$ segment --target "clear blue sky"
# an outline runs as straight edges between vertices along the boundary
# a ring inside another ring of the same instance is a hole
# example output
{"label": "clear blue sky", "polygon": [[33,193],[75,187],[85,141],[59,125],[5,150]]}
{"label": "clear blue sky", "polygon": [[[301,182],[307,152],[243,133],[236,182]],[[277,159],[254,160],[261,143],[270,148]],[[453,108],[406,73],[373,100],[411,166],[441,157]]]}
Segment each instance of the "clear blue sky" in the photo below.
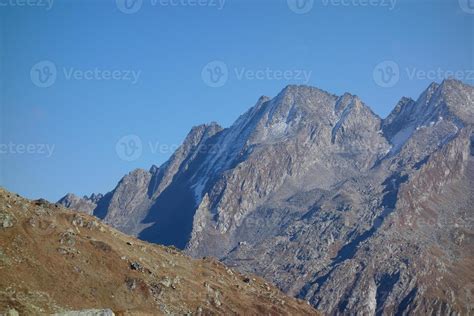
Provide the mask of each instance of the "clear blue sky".
{"label": "clear blue sky", "polygon": [[[457,0],[397,0],[394,10],[382,5],[358,6],[370,0],[346,0],[348,5],[341,5],[339,1],[314,0],[312,9],[303,15],[292,11],[286,0],[226,0],[223,10],[211,5],[220,0],[176,0],[170,5],[167,0],[144,0],[138,12],[127,14],[121,11],[115,0],[77,1],[56,0],[50,10],[44,7],[16,6],[21,0],[0,0],[1,36],[1,123],[0,185],[31,198],[43,197],[55,201],[68,192],[85,194],[111,191],[122,176],[135,168],[148,168],[153,164],[161,165],[172,153],[166,146],[174,147],[180,143],[193,125],[215,121],[227,127],[262,95],[275,96],[285,85],[306,83],[298,74],[299,69],[311,74],[308,83],[339,95],[347,91],[358,95],[382,117],[386,116],[403,94],[416,98],[431,81],[441,81],[446,71],[461,71],[464,81],[473,84],[468,76],[473,67],[474,14],[462,9]],[[228,69],[228,79],[222,87],[210,87],[202,77],[203,67],[214,59],[224,62]],[[399,80],[390,87],[381,87],[374,78],[374,66],[385,60],[394,61],[399,67]],[[142,154],[131,161],[121,159],[116,149],[117,140],[129,134],[137,135],[142,141]],[[54,63],[57,73],[55,83],[45,88],[35,85],[35,64],[46,60]],[[119,71],[115,77],[127,79],[126,70],[139,73],[137,82],[110,79],[111,74],[84,73],[96,69],[103,71]],[[253,71],[269,69],[260,81],[250,75],[239,75],[243,69]],[[289,79],[275,78],[275,71],[287,71]],[[427,78],[421,71],[434,71],[435,78]],[[165,145],[159,150],[150,148],[150,144]],[[190,6],[195,2],[211,4],[207,6]],[[374,1],[383,5],[387,0]],[[79,71],[72,76],[71,70]]]}

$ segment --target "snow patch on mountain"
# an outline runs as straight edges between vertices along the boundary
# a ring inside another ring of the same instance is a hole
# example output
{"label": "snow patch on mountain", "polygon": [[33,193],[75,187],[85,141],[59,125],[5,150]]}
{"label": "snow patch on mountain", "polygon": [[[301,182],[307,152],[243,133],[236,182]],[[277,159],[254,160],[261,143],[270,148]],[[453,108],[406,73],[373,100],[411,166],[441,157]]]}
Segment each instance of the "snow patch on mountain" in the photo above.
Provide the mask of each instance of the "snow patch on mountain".
{"label": "snow patch on mountain", "polygon": [[337,133],[340,128],[344,123],[344,122],[347,118],[354,107],[355,103],[355,100],[354,100],[347,106],[346,106],[341,115],[339,119],[332,130],[332,137],[331,142],[334,144]]}

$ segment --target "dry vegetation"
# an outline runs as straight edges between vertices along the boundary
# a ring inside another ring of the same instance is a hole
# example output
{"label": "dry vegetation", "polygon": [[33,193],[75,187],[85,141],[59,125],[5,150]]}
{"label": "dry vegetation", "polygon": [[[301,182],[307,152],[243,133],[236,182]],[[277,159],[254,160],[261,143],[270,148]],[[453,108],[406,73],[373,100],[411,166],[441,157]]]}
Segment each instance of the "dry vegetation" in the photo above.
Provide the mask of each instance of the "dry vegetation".
{"label": "dry vegetation", "polygon": [[238,273],[211,258],[196,260],[182,254],[175,249],[147,243],[125,235],[99,222],[96,218],[71,211],[43,200],[29,201],[0,188],[0,314],[13,308],[21,314],[40,314],[96,308],[109,308],[117,314],[191,314],[300,315],[317,313],[306,302],[287,297],[276,288],[262,279]]}

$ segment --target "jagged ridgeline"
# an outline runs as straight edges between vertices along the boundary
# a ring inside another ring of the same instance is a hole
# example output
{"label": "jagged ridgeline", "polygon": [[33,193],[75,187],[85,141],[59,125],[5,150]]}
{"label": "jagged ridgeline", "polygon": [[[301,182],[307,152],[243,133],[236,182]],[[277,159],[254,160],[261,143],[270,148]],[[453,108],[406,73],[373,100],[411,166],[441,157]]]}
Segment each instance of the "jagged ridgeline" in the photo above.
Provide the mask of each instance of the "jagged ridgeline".
{"label": "jagged ridgeline", "polygon": [[474,87],[454,80],[447,80],[440,84],[431,84],[416,101],[403,97],[386,119],[381,119],[356,96],[349,94],[338,96],[308,86],[289,86],[273,99],[263,97],[230,127],[224,129],[214,123],[193,128],[182,145],[164,165],[147,170],[135,170],[123,178],[114,190],[102,196],[83,198],[68,195],[60,201],[63,205],[95,215],[121,231],[148,241],[180,247],[194,257],[214,256],[242,271],[256,273],[271,281],[289,294],[309,301],[320,310],[330,314],[345,313],[356,310],[363,314],[454,313],[469,314],[473,309],[474,260],[473,225],[474,169],[473,158]]}

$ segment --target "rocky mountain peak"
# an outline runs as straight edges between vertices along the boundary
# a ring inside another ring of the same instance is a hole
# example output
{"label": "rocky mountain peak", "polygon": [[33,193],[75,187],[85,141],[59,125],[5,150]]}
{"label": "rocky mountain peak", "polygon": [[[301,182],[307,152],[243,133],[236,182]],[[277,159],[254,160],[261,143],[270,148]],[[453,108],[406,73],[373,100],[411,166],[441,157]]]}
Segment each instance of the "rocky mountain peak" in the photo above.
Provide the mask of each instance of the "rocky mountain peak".
{"label": "rocky mountain peak", "polygon": [[150,172],[144,169],[138,168],[130,172],[124,177],[123,177],[119,183],[120,184],[125,184],[134,181],[140,181],[140,179],[151,176],[150,175]]}
{"label": "rocky mountain peak", "polygon": [[260,96],[258,100],[257,101],[256,105],[260,105],[265,103],[271,100],[271,98],[267,96]]}
{"label": "rocky mountain peak", "polygon": [[347,93],[345,93],[337,99],[335,106],[335,110],[336,114],[339,114],[347,108],[354,100],[354,96],[352,94],[345,92]]}
{"label": "rocky mountain peak", "polygon": [[86,199],[96,204],[103,198],[103,194],[99,193],[92,193],[89,197],[85,196],[83,197]]}
{"label": "rocky mountain peak", "polygon": [[421,128],[438,126],[437,122],[445,121],[438,128],[448,128],[447,122],[451,122],[451,130],[454,129],[454,132],[464,124],[461,122],[473,122],[474,114],[472,107],[472,100],[474,99],[473,88],[458,81],[454,80],[445,80],[442,84],[432,83],[428,87],[415,102],[409,98],[402,98],[395,108],[383,122],[382,127],[385,136],[389,139],[393,146],[392,153],[401,149],[407,141],[415,132]]}
{"label": "rocky mountain peak", "polygon": [[329,98],[333,100],[337,96],[330,94],[330,93],[319,88],[305,85],[287,85],[272,101],[276,104],[284,105],[287,104],[291,104],[299,106],[309,107],[318,105],[317,100],[325,101]]}
{"label": "rocky mountain peak", "polygon": [[149,171],[149,173],[154,174],[158,172],[159,171],[159,167],[153,164],[150,168]]}
{"label": "rocky mountain peak", "polygon": [[474,108],[473,104],[474,96],[474,87],[466,84],[458,80],[452,79],[445,79],[439,87],[438,91],[439,97],[452,114],[465,124],[474,124]]}
{"label": "rocky mountain peak", "polygon": [[223,130],[223,129],[219,124],[215,122],[212,122],[208,124],[203,124],[196,126],[193,127],[186,137],[183,143],[183,145],[188,146],[196,146],[203,138],[204,137],[210,137]]}
{"label": "rocky mountain peak", "polygon": [[88,196],[80,197],[72,193],[68,193],[62,198],[57,202],[66,207],[76,209],[88,214],[92,214],[94,210],[97,206],[98,201],[103,197],[101,194],[92,194],[89,198]]}
{"label": "rocky mountain peak", "polygon": [[405,124],[413,119],[411,115],[414,111],[413,109],[417,102],[412,99],[407,97],[402,97],[390,114],[383,121],[383,131],[389,140],[398,132],[401,130],[401,126]]}
{"label": "rocky mountain peak", "polygon": [[322,124],[330,124],[330,122],[335,120],[334,114],[334,110],[338,97],[320,89],[303,85],[288,85],[275,97],[262,103],[260,102],[240,118],[236,122],[232,128],[239,127],[247,137],[249,144],[267,144],[281,141],[286,138],[294,137],[302,131],[313,129]]}
{"label": "rocky mountain peak", "polygon": [[[438,85],[440,87],[445,91],[449,91],[455,89],[468,89],[473,87],[459,80],[451,78],[446,78],[448,79],[444,79],[441,84]],[[433,85],[437,85],[436,83],[433,83]]]}
{"label": "rocky mountain peak", "polygon": [[57,202],[60,203],[68,207],[67,204],[70,204],[71,202],[72,201],[80,199],[80,197],[79,197],[73,193],[68,193]]}
{"label": "rocky mountain peak", "polygon": [[415,105],[416,101],[411,98],[403,96],[399,101],[388,117],[385,120],[390,121],[401,113],[405,111],[409,111],[409,108]]}
{"label": "rocky mountain peak", "polygon": [[[428,244],[449,251],[443,240],[462,231],[443,229],[444,239],[428,238],[409,228],[407,222],[424,222],[420,214],[432,216],[428,220],[435,220],[439,214],[450,220],[454,214],[466,219],[472,203],[473,141],[472,131],[473,87],[447,79],[440,85],[432,83],[416,101],[404,96],[384,121],[356,96],[349,93],[337,96],[316,88],[290,85],[273,98],[262,97],[229,128],[223,129],[214,123],[194,127],[179,148],[166,163],[150,172],[137,171],[125,177],[113,191],[102,198],[104,220],[123,231],[145,240],[180,247],[195,257],[210,256],[217,257],[245,271],[254,271],[274,281],[287,292],[306,299],[329,314],[346,314],[353,310],[392,314],[395,305],[398,314],[419,311],[437,301],[439,311],[456,310],[456,295],[447,296],[422,291],[443,288],[448,283],[430,284],[422,279],[433,272],[443,275],[441,270],[426,267],[438,264],[439,252],[424,246]],[[410,218],[403,218],[400,232],[389,222],[402,215]],[[422,232],[430,234],[431,227],[425,227]],[[443,264],[452,267],[447,257]]]}

